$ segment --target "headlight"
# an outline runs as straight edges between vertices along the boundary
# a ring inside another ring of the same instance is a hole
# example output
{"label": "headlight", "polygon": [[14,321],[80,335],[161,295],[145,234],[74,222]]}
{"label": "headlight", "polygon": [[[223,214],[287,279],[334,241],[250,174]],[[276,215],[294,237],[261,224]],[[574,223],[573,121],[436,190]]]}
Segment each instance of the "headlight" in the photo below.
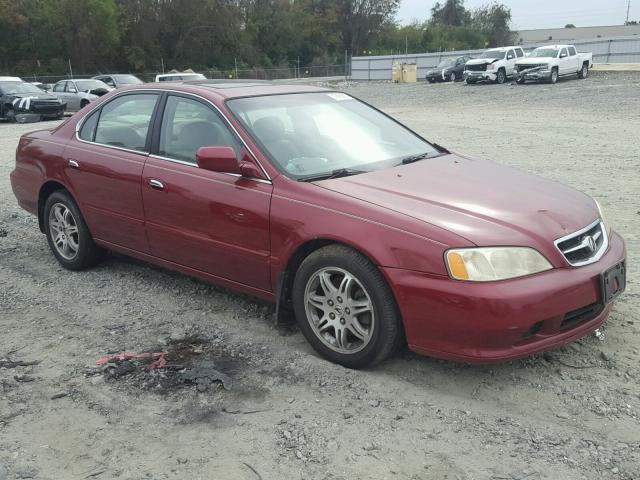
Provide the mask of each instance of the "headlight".
{"label": "headlight", "polygon": [[502,280],[524,276],[550,270],[552,266],[547,259],[534,249],[526,247],[486,247],[484,248],[469,248],[448,250],[445,255],[448,270],[451,277],[457,280],[484,282]]}
{"label": "headlight", "polygon": [[487,65],[486,69],[489,70],[494,70],[496,66],[495,64],[487,64]]}
{"label": "headlight", "polygon": [[601,220],[605,227],[607,234],[607,236],[610,236],[610,233],[611,229],[603,210],[600,204],[597,200],[593,199],[596,204],[599,214]]}

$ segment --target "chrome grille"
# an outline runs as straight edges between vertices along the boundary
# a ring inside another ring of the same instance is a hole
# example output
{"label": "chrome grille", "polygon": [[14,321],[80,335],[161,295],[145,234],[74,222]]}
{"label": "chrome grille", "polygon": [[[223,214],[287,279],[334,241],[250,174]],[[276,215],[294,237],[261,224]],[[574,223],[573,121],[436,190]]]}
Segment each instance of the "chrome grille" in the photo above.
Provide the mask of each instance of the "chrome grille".
{"label": "chrome grille", "polygon": [[537,68],[545,67],[547,65],[541,64],[529,64],[527,65],[517,65],[517,67],[519,72],[530,69]]}
{"label": "chrome grille", "polygon": [[608,244],[606,228],[600,219],[598,220],[585,228],[559,239],[555,241],[556,246],[570,265],[575,266],[579,266],[589,264],[599,260],[606,251]]}
{"label": "chrome grille", "polygon": [[487,65],[488,64],[473,64],[471,65],[466,65],[466,70],[469,71],[486,71]]}

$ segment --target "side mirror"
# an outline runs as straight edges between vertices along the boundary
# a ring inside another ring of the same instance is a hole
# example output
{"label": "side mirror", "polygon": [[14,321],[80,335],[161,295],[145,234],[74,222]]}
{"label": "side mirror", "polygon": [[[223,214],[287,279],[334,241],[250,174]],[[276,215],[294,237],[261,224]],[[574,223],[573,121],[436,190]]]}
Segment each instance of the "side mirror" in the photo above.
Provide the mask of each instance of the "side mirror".
{"label": "side mirror", "polygon": [[196,153],[196,160],[199,167],[203,169],[216,172],[227,173],[242,174],[242,170],[237,158],[235,152],[231,147],[225,146],[206,146],[198,149]]}

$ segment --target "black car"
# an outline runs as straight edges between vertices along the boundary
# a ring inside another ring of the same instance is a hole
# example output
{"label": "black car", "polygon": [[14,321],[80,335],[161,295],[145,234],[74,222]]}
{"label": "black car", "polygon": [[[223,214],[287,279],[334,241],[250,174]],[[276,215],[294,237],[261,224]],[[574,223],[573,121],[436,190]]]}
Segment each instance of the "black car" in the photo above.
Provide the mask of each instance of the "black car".
{"label": "black car", "polygon": [[425,79],[431,83],[463,80],[463,74],[466,62],[473,57],[467,56],[461,56],[459,57],[448,58],[441,61],[438,66],[428,71]]}
{"label": "black car", "polygon": [[66,105],[57,96],[45,92],[33,84],[25,82],[16,77],[0,77],[0,120],[8,120],[22,122],[38,120],[45,118],[54,118],[59,119],[63,117]]}

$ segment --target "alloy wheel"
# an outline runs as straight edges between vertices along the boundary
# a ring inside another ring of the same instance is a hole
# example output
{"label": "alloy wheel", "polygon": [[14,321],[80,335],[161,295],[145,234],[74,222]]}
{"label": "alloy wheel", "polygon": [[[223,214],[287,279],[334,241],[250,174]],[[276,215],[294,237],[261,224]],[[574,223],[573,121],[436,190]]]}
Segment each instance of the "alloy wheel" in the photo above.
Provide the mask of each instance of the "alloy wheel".
{"label": "alloy wheel", "polygon": [[54,246],[59,254],[66,260],[71,260],[75,258],[78,253],[79,247],[79,230],[76,220],[71,211],[67,206],[61,203],[56,203],[50,208],[49,219],[49,227]]}
{"label": "alloy wheel", "polygon": [[355,276],[343,269],[335,267],[327,267],[319,270],[310,277],[305,288],[304,299],[305,311],[311,328],[316,336],[328,347],[333,351],[344,354],[351,354],[359,352],[367,346],[371,340],[375,326],[375,313],[371,297],[362,284]]}

